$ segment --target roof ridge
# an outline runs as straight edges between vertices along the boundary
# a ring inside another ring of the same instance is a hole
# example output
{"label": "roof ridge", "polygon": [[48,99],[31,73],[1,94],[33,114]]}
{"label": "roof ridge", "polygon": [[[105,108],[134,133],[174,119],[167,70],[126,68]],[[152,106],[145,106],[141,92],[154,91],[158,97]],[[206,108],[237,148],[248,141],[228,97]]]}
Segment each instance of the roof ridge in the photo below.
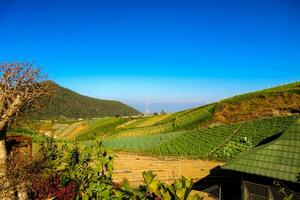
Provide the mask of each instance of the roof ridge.
{"label": "roof ridge", "polygon": [[[266,154],[257,153],[258,155],[263,155],[266,156]],[[280,156],[268,155],[268,156],[272,156],[272,157],[279,157]],[[300,160],[300,158],[292,158],[297,160]],[[287,153],[295,153],[295,152],[287,152]],[[286,158],[288,158],[287,156]],[[297,153],[297,152],[296,153]]]}
{"label": "roof ridge", "polygon": [[[298,175],[300,173],[290,172],[285,171],[274,169],[273,170],[284,173],[290,174],[294,174]],[[256,168],[264,169],[269,170],[271,169],[265,167],[261,167],[257,166]],[[236,165],[248,166],[246,164],[237,163]]]}
{"label": "roof ridge", "polygon": [[[257,159],[253,158],[255,159],[251,159],[251,161],[265,161],[261,159]],[[277,162],[267,161],[270,163],[281,164],[283,163]],[[284,164],[286,165],[291,166],[295,166],[294,165],[290,165],[286,163]],[[277,156],[268,156],[271,157],[277,158]],[[300,160],[300,159],[296,159],[296,160]],[[287,158],[290,159],[292,158]]]}

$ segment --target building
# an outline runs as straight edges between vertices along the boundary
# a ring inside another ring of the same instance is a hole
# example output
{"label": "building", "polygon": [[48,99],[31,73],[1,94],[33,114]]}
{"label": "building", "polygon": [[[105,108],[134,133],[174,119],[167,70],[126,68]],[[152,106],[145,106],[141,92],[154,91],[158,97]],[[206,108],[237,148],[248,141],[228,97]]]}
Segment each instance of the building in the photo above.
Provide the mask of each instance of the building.
{"label": "building", "polygon": [[[200,190],[205,190],[209,192],[214,191],[214,196],[219,193],[218,198],[227,200],[228,199],[258,200],[282,200],[286,197],[292,197],[291,200],[300,200],[300,120],[298,120],[276,139],[260,146],[256,147],[221,167],[212,171],[210,175],[201,180],[196,184]],[[219,188],[218,192],[211,190],[218,187]]]}

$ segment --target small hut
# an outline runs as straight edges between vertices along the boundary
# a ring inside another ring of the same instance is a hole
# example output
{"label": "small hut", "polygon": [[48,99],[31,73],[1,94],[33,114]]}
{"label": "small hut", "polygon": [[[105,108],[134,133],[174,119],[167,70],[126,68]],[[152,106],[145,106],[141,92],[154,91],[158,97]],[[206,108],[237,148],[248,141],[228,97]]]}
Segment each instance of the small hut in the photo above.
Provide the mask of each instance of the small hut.
{"label": "small hut", "polygon": [[244,200],[260,199],[263,200],[280,200],[292,194],[294,200],[300,200],[300,176],[299,178],[300,170],[300,120],[299,120],[288,128],[278,139],[266,144],[255,148],[236,159],[221,167],[222,169],[229,170],[241,173],[242,179],[242,196]]}
{"label": "small hut", "polygon": [[22,160],[27,159],[31,159],[32,157],[32,138],[27,136],[19,135],[12,135],[6,137],[6,146],[8,154],[11,158],[16,159],[20,159]]}
{"label": "small hut", "polygon": [[[235,159],[224,165],[211,171],[210,175],[199,181],[196,185],[199,190],[206,191],[219,199],[223,199],[228,200],[232,199],[253,200],[281,200],[287,197],[292,197],[291,200],[300,200],[300,120],[298,120],[277,138],[265,144],[256,147]],[[212,188],[216,188],[217,185],[222,194],[218,195],[211,192]]]}

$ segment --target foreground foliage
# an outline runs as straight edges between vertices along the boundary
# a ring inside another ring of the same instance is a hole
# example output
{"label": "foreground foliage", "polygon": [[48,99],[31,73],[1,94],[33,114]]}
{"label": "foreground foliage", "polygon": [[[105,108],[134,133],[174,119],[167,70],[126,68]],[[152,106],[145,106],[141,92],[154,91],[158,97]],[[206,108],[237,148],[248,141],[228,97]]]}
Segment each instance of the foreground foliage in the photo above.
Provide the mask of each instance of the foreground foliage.
{"label": "foreground foliage", "polygon": [[192,180],[183,177],[177,180],[172,184],[168,185],[155,179],[155,175],[151,172],[143,172],[145,183],[137,188],[130,187],[129,183],[125,181],[120,184],[114,183],[112,178],[113,170],[113,163],[114,157],[109,154],[100,141],[90,146],[81,147],[76,143],[62,143],[58,142],[52,138],[47,137],[40,142],[38,155],[32,160],[26,163],[22,162],[24,166],[16,168],[16,165],[10,165],[11,176],[9,177],[16,186],[22,183],[30,199],[57,199],[61,200],[74,199],[80,199],[84,200],[93,199],[132,199],[143,200],[159,199],[174,200],[199,199],[198,195],[192,198],[190,194],[192,185]]}
{"label": "foreground foliage", "polygon": [[200,196],[196,194],[197,195],[191,196],[190,194],[192,190],[192,187],[193,183],[191,179],[186,179],[188,178],[182,177],[180,178],[175,180],[173,184],[169,185],[162,183],[154,178],[157,176],[151,171],[148,171],[143,173],[144,182],[146,183],[146,187],[149,192],[153,195],[161,199],[168,200],[173,200],[171,199],[178,200],[198,199],[201,200]]}

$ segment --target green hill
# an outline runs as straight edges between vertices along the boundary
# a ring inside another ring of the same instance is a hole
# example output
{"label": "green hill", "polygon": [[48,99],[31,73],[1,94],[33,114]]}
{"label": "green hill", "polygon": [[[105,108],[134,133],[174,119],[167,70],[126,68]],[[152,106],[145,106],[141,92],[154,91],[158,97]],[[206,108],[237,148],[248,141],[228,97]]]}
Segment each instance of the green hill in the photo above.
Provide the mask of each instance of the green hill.
{"label": "green hill", "polygon": [[111,149],[125,151],[131,151],[141,153],[159,155],[166,155],[189,156],[205,159],[224,160],[231,159],[259,144],[264,140],[277,134],[279,134],[286,130],[291,124],[299,118],[298,114],[290,116],[275,117],[253,120],[241,123],[236,123],[205,128],[177,131],[168,133],[151,135],[144,135],[132,137],[127,137],[117,138],[111,137],[104,140],[104,145]]}
{"label": "green hill", "polygon": [[54,95],[47,104],[46,108],[41,111],[33,113],[33,118],[40,119],[53,119],[61,117],[68,118],[78,119],[79,118],[91,118],[111,116],[131,116],[140,114],[140,112],[131,107],[127,105],[117,101],[103,100],[89,97],[81,95],[73,91],[53,83],[54,88]]}
{"label": "green hill", "polygon": [[57,138],[66,139],[72,139],[76,138],[81,142],[88,143],[92,142],[96,139],[102,139],[107,147],[115,150],[132,151],[149,154],[164,155],[195,156],[201,158],[224,160],[233,158],[259,144],[265,140],[277,135],[286,130],[287,127],[300,117],[300,82],[294,83],[236,96],[217,102],[195,108],[173,113],[152,116],[133,118],[121,118],[115,117],[77,121],[54,122],[49,121],[40,123],[40,130],[48,134],[54,134]]}
{"label": "green hill", "polygon": [[[280,116],[287,116],[300,113],[300,82],[296,82],[294,83],[280,86],[237,96],[207,105],[201,106],[200,107],[169,114],[136,118],[130,118],[120,121],[118,125],[108,131],[102,131],[101,125],[98,128],[91,131],[77,131],[74,137],[80,136],[80,140],[93,139],[98,137],[101,133],[105,132],[105,135],[111,137],[132,137],[136,136],[160,134],[177,131],[181,131],[209,127],[219,125],[235,123],[264,118]],[[85,129],[89,130],[89,125],[85,125]],[[99,123],[95,121],[96,122],[86,122],[95,124]]]}
{"label": "green hill", "polygon": [[186,130],[213,126],[218,125],[242,122],[256,119],[280,116],[287,116],[300,113],[300,82],[295,82],[293,83],[284,85],[236,96],[196,108],[169,114],[149,126],[139,127],[138,124],[142,123],[146,124],[145,120],[151,121],[153,117],[147,118],[133,119],[134,123],[126,122],[130,125],[125,125],[117,131],[117,136],[121,137],[126,136],[149,135],[157,133],[162,133],[166,131],[170,132],[170,125],[173,131]]}

